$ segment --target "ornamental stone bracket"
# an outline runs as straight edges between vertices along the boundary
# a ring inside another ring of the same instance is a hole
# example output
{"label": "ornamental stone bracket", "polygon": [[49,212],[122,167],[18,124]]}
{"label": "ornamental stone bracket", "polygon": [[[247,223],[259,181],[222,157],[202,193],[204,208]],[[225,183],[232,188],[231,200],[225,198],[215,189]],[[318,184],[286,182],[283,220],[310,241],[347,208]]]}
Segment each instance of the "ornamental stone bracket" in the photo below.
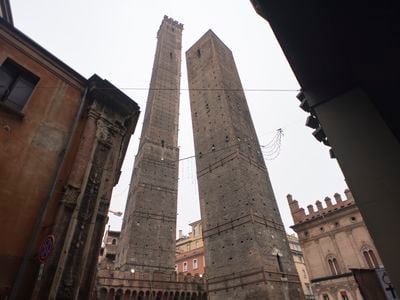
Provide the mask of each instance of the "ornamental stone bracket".
{"label": "ornamental stone bracket", "polygon": [[67,184],[64,188],[64,194],[62,198],[61,203],[66,207],[70,209],[74,209],[77,203],[77,199],[80,193],[80,189],[73,186],[69,184]]}

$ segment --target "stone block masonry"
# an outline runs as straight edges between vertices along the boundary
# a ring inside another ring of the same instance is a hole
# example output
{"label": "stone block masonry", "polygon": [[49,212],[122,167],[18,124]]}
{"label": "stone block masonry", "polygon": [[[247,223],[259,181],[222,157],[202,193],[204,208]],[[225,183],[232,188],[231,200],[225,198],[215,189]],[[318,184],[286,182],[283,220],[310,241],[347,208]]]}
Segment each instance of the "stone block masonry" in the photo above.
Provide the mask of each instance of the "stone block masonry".
{"label": "stone block masonry", "polygon": [[193,129],[196,155],[197,175],[198,179],[206,263],[206,274],[208,282],[208,292],[210,299],[304,299],[301,287],[291,255],[285,232],[250,113],[231,50],[210,30],[186,52]]}
{"label": "stone block masonry", "polygon": [[175,260],[175,246],[177,203],[178,166],[179,150],[177,146],[178,136],[179,100],[182,31],[183,25],[165,16],[157,34],[158,39],[143,126],[139,148],[135,161],[125,212],[122,228],[120,246],[118,250],[117,265],[121,270],[132,270],[143,272],[164,271],[168,272],[174,270]]}

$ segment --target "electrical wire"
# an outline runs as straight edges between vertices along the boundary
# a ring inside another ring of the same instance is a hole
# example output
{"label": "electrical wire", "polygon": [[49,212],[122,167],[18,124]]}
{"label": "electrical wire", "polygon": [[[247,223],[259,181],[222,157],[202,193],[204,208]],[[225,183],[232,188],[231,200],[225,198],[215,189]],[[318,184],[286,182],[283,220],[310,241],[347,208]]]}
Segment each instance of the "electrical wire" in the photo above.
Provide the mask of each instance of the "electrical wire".
{"label": "electrical wire", "polygon": [[[127,86],[125,87],[96,87],[96,90],[128,90],[151,91],[175,91],[179,90],[186,91],[236,91],[257,92],[299,92],[301,89],[281,89],[259,88],[174,88],[158,87],[160,88],[152,87],[141,87]],[[53,89],[58,88],[58,86],[35,86],[35,89]],[[14,87],[17,89],[25,89],[29,87]],[[0,85],[0,87],[5,87],[4,85]]]}

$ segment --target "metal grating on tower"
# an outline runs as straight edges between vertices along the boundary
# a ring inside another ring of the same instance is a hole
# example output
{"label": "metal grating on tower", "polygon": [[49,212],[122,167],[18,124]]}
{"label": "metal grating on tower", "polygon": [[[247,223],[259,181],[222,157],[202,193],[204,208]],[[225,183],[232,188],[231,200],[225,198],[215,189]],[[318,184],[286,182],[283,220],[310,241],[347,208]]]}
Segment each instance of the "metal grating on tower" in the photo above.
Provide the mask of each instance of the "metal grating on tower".
{"label": "metal grating on tower", "polygon": [[186,52],[192,118],[200,199],[201,215],[203,222],[203,235],[205,246],[206,272],[210,299],[303,299],[300,283],[290,252],[285,231],[277,205],[266,167],[232,53],[220,39],[210,30]]}
{"label": "metal grating on tower", "polygon": [[184,26],[165,15],[157,35],[158,39],[143,126],[139,148],[134,165],[121,233],[121,241],[118,252],[117,262],[121,270],[133,270],[141,272],[166,271],[173,271],[175,262],[175,248],[177,201],[178,168],[179,150],[177,146],[178,136],[179,100],[182,30]]}

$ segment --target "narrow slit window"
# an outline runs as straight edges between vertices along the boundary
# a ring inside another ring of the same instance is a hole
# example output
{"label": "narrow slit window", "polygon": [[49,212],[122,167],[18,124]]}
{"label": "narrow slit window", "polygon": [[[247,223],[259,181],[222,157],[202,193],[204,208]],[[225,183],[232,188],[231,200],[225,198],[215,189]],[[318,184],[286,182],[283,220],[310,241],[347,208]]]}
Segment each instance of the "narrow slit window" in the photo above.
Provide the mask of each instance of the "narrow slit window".
{"label": "narrow slit window", "polygon": [[[279,254],[276,255],[276,256],[279,269],[279,272],[284,273],[283,267],[282,264],[281,258]],[[285,274],[282,274],[282,277],[285,277]]]}

